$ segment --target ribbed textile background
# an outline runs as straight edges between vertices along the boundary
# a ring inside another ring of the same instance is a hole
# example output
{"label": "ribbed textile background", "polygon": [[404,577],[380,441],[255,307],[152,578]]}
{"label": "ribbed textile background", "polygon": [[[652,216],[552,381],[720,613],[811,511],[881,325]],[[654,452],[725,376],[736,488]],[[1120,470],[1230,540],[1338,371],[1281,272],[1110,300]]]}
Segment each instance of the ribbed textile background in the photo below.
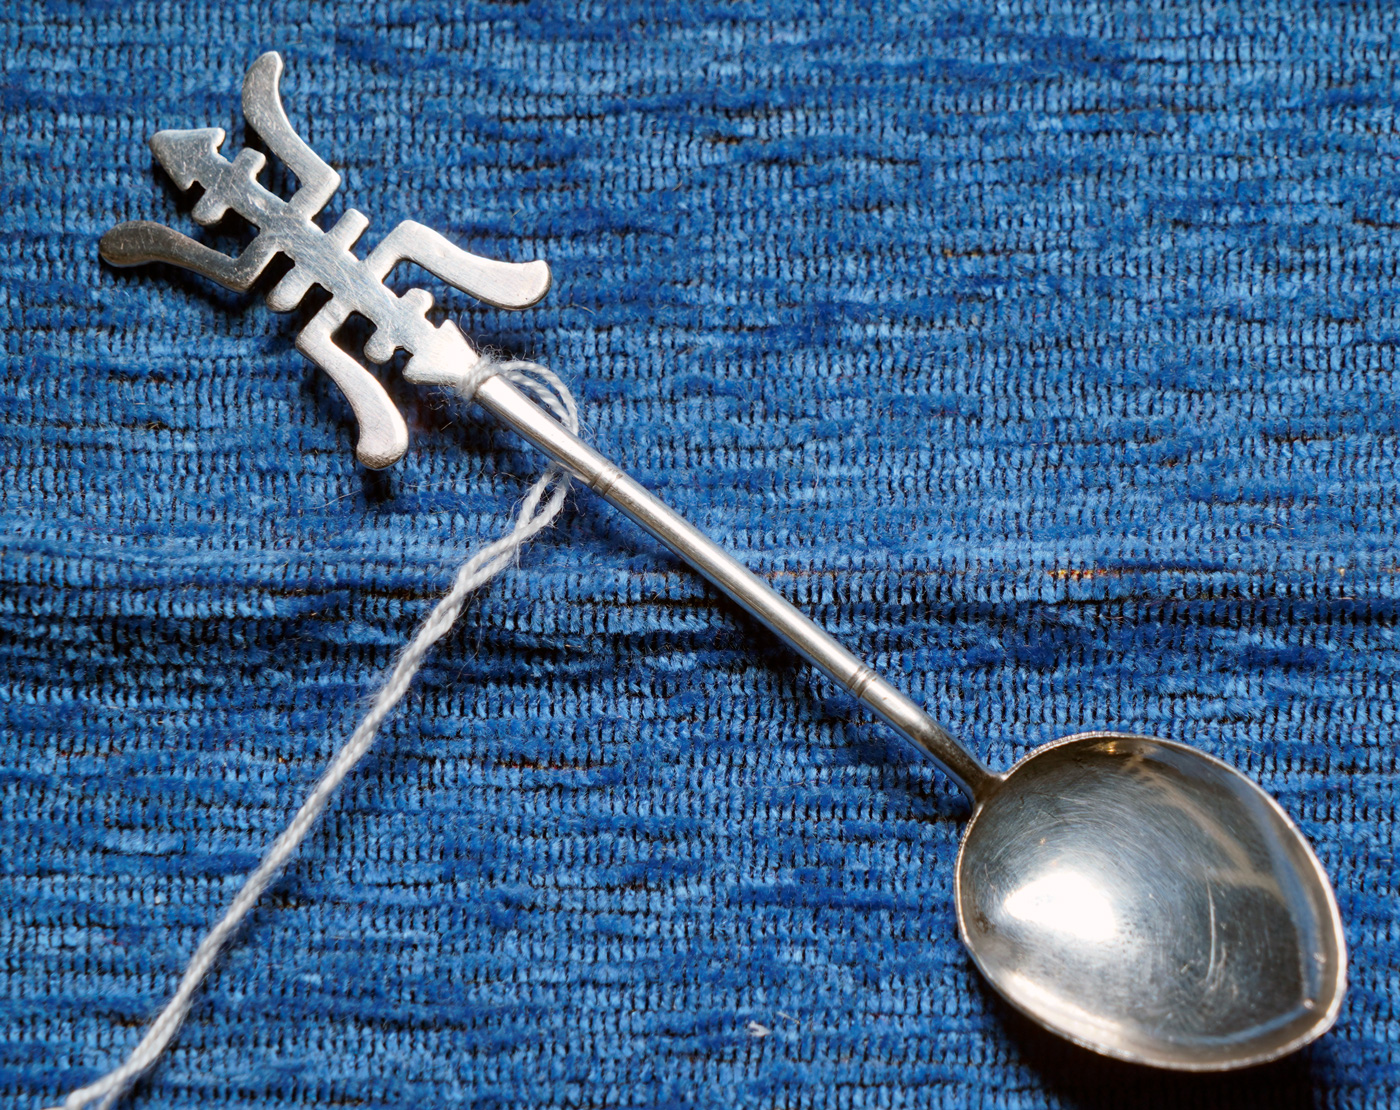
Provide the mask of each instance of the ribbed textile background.
{"label": "ribbed textile background", "polygon": [[314,836],[209,981],[173,1051],[130,1096],[140,1109],[307,1107],[1376,1107],[1400,1105],[1400,912],[1395,874],[1400,280],[1400,8],[1322,0],[813,4],[204,2],[9,4],[1,18],[0,454],[0,1100],[40,1106],[120,1061],[168,995],[185,960],[361,714],[366,697],[469,549],[495,534],[541,460],[476,412],[382,372],[412,428],[410,455],[382,475],[355,466],[353,419],[337,390],[291,346],[302,321],[168,268],[115,272],[97,261],[98,236],[122,218],[196,228],[144,145],[159,127],[223,126],[228,154],[244,145],[238,88],[258,52],[281,49],[290,119],[345,179],[329,214],[354,204],[373,218],[362,249],[410,216],[487,256],[550,261],[555,290],[524,315],[484,309],[408,266],[395,280],[430,287],[478,344],[546,362],[581,395],[589,438],[880,668],[998,767],[1057,735],[1111,725],[1199,745],[1264,783],[1308,834],[1335,882],[1351,945],[1353,983],[1338,1029],[1301,1055],[1239,1076],[1179,1077],[1104,1062],[1033,1029],[984,986],[958,943],[950,893],[964,804],[937,772],[589,493],[467,612]]}

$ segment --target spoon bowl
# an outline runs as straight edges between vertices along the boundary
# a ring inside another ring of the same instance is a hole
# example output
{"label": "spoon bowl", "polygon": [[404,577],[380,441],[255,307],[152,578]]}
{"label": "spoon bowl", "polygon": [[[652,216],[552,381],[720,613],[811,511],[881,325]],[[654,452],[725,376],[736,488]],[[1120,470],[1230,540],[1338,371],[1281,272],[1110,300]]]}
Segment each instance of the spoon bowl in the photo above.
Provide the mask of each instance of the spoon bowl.
{"label": "spoon bowl", "polygon": [[956,874],[956,903],[961,937],[981,971],[1005,998],[1039,1024],[1089,1049],[1128,1061],[1187,1071],[1217,1071],[1263,1063],[1293,1051],[1325,1032],[1335,1022],[1345,988],[1345,942],[1332,888],[1308,844],[1280,807],[1256,785],[1223,762],[1185,746],[1148,737],[1088,732],[1041,747],[1019,762],[979,803],[962,839]]}

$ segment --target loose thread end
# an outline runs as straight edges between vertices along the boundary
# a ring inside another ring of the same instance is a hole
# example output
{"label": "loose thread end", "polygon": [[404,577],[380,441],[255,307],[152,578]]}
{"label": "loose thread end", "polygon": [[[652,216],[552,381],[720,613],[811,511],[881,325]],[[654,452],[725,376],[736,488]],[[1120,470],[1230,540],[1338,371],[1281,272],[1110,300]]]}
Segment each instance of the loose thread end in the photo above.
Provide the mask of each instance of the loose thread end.
{"label": "loose thread end", "polygon": [[[350,739],[337,752],[303,805],[247,880],[222,918],[211,928],[192,958],[176,993],[125,1062],[90,1085],[72,1092],[63,1103],[43,1110],[82,1110],[96,1103],[98,1110],[109,1110],[170,1044],[188,1010],[189,1000],[243,917],[255,904],[270,881],[286,865],[335,790],[372,743],[380,723],[403,696],[429,648],[446,632],[459,614],[466,596],[512,565],[524,544],[560,514],[568,487],[567,478],[545,498],[556,477],[552,466],[536,481],[518,509],[512,529],[466,561],[448,594],[435,606],[404,651]],[[485,360],[468,368],[459,381],[445,383],[470,397],[480,383],[498,372],[515,373],[519,364]],[[529,363],[573,425],[577,427],[576,404],[566,386],[547,370]]]}

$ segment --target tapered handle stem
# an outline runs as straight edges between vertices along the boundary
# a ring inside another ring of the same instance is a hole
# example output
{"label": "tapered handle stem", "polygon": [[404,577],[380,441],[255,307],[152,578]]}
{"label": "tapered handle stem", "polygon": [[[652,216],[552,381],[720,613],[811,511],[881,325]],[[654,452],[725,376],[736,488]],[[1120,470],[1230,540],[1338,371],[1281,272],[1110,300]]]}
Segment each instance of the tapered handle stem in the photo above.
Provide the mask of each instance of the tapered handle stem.
{"label": "tapered handle stem", "polygon": [[919,708],[773,589],[608,460],[570,433],[503,377],[491,377],[479,385],[473,399],[670,548],[722,592],[735,601],[813,665],[838,683],[914,744],[937,760],[974,803],[985,797],[1001,779]]}

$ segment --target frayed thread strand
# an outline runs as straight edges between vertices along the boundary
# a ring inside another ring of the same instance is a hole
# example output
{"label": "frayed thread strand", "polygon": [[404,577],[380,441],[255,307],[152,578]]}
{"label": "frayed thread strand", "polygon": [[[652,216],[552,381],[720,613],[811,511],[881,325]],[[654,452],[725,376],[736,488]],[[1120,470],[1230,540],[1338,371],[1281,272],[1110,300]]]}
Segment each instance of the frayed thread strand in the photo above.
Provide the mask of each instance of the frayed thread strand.
{"label": "frayed thread strand", "polygon": [[[172,997],[124,1062],[96,1081],[70,1093],[56,1110],[79,1110],[96,1102],[100,1110],[108,1110],[166,1049],[188,1013],[195,992],[238,926],[279,873],[283,870],[344,779],[372,745],[380,725],[406,692],[431,646],[453,626],[469,595],[515,562],[524,543],[553,522],[562,509],[569,489],[569,477],[560,467],[551,464],[524,496],[509,532],[477,552],[460,567],[447,594],[437,603],[399,658],[348,742],[338,751],[298,811],[245,882],[226,911],[199,944]],[[469,400],[480,383],[496,373],[534,395],[562,423],[577,435],[578,415],[574,397],[558,376],[540,365],[526,361],[492,362],[484,358],[464,372],[450,388]]]}

